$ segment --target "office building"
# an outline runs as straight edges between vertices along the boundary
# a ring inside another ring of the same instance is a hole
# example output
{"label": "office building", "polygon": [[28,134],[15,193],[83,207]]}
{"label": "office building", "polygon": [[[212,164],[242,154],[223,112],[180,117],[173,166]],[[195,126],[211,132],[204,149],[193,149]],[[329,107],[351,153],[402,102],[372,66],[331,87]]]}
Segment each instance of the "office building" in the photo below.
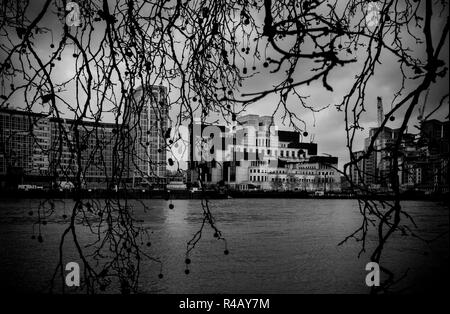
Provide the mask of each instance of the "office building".
{"label": "office building", "polygon": [[205,185],[224,184],[233,189],[246,190],[251,189],[274,190],[298,190],[315,191],[319,190],[334,191],[340,188],[340,180],[337,170],[337,157],[317,156],[317,144],[301,142],[301,133],[290,131],[278,130],[274,125],[272,116],[245,115],[237,118],[237,124],[230,126],[207,126],[196,123],[191,129],[195,135],[191,137],[194,162],[190,162],[190,183],[194,185],[199,178]]}
{"label": "office building", "polygon": [[147,88],[141,86],[135,91],[130,107],[131,112],[128,116],[126,123],[129,128],[133,145],[130,151],[133,182],[133,186],[148,187],[163,187],[167,182],[167,154],[168,146],[166,142],[170,135],[170,130],[168,124],[167,89],[162,86],[151,86]]}

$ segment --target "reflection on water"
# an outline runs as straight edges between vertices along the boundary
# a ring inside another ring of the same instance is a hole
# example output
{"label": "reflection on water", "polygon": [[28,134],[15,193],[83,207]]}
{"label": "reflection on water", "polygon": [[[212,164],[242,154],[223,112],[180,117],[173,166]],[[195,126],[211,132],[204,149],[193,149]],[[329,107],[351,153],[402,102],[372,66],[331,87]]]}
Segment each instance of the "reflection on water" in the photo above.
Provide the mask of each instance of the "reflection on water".
{"label": "reflection on water", "polygon": [[[206,229],[201,241],[191,255],[190,275],[184,275],[184,264],[186,243],[199,228],[202,218],[202,212],[199,200],[173,200],[175,207],[172,211],[165,200],[143,200],[150,209],[145,212],[137,202],[132,204],[137,219],[143,220],[143,225],[152,231],[152,246],[148,249],[149,253],[160,258],[163,263],[164,278],[158,280],[159,266],[150,262],[144,263],[140,285],[142,292],[180,293],[368,293],[365,283],[365,266],[369,258],[367,253],[357,258],[361,244],[351,241],[343,246],[336,246],[342,239],[361,224],[356,201],[352,200],[275,199],[232,199],[212,201],[211,207],[220,229],[228,241],[229,255],[224,255],[224,243],[214,238],[212,230]],[[64,226],[61,222],[63,213],[71,208],[70,200],[57,204],[56,212],[46,226],[41,226],[44,239],[43,244],[31,239],[35,218],[28,216],[28,210],[37,207],[38,201],[23,200],[19,201],[3,200],[0,205],[0,270],[4,289],[11,291],[41,291],[50,278],[56,265],[57,247]],[[388,243],[383,264],[399,273],[410,270],[402,285],[413,291],[431,291],[448,278],[449,234],[428,245],[415,238],[398,236]],[[431,238],[448,229],[448,208],[431,202],[405,202],[404,206],[415,219],[421,236]],[[73,249],[69,243],[65,248],[65,262],[78,261]],[[373,238],[369,238],[368,253],[373,245]]]}

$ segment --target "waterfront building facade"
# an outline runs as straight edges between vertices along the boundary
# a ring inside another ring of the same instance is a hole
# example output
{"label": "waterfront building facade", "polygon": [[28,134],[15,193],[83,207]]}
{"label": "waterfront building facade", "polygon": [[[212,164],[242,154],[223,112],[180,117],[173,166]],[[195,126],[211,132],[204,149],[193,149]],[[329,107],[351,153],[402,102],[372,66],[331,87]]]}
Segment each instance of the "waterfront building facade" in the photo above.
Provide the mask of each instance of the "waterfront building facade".
{"label": "waterfront building facade", "polygon": [[51,144],[49,172],[56,182],[74,182],[77,177],[80,177],[83,188],[91,189],[104,188],[116,188],[118,177],[125,178],[128,176],[127,171],[128,166],[122,167],[121,163],[128,163],[123,154],[119,155],[115,133],[118,132],[119,125],[88,120],[79,120],[50,118],[51,132]]}
{"label": "waterfront building facade", "polygon": [[[443,121],[434,120],[421,121],[419,134],[404,133],[399,147],[397,176],[401,191],[420,191],[426,193],[446,193],[449,189],[448,161],[449,157],[449,121]],[[400,135],[401,130],[387,127],[380,128],[376,127],[369,130],[369,135],[365,140],[365,146],[363,151],[354,152],[354,157],[365,155],[373,138],[377,135],[374,141],[374,151],[361,160],[357,164],[350,167],[351,181],[357,185],[364,184],[367,189],[375,191],[386,192],[391,190],[393,152],[394,146]]]}
{"label": "waterfront building facade", "polygon": [[163,187],[167,182],[167,153],[168,147],[167,142],[170,137],[170,131],[168,124],[167,89],[162,86],[151,86],[147,87],[140,87],[134,92],[133,99],[131,103],[131,111],[126,122],[130,129],[132,146],[130,149],[131,168],[133,181],[133,186],[150,187]]}
{"label": "waterfront building facade", "polygon": [[0,109],[0,177],[2,186],[6,185],[7,177],[16,185],[22,183],[20,178],[24,175],[33,176],[44,176],[48,174],[49,161],[48,152],[50,145],[50,127],[49,122],[44,115],[36,113],[27,113],[12,109]]}
{"label": "waterfront building facade", "polygon": [[[195,159],[190,164],[190,183],[195,184],[200,179],[205,185],[227,185],[230,189],[247,190],[257,189],[262,190],[275,190],[336,191],[340,189],[340,179],[337,169],[337,157],[317,156],[317,143],[305,143],[301,141],[301,134],[298,132],[279,130],[275,127],[271,116],[246,115],[238,118],[236,124],[227,127],[223,126],[195,126],[202,124],[197,123],[191,128],[194,134],[191,138],[191,147],[203,146],[191,155]],[[210,134],[210,130],[217,130],[217,134]]]}
{"label": "waterfront building facade", "polygon": [[7,187],[10,182],[13,187],[23,183],[36,182],[40,185],[56,188],[63,182],[76,182],[78,177],[83,189],[116,189],[123,188],[125,183],[128,187],[136,186],[148,188],[165,184],[167,175],[166,160],[167,104],[167,90],[161,86],[152,86],[147,90],[137,89],[132,102],[136,105],[130,108],[123,123],[107,123],[86,118],[82,119],[65,119],[43,114],[11,109],[0,109],[0,177],[1,187]]}

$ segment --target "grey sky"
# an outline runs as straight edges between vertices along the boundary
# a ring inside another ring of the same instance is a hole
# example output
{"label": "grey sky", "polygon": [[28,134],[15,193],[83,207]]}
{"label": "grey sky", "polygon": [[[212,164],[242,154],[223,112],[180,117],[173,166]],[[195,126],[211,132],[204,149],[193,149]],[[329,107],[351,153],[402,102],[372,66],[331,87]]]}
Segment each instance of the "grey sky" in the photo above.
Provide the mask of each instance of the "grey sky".
{"label": "grey sky", "polygon": [[[329,108],[314,114],[308,110],[300,107],[293,97],[289,102],[289,107],[301,117],[307,124],[306,129],[310,135],[303,141],[310,141],[312,135],[319,148],[319,154],[326,153],[338,156],[340,168],[349,159],[346,143],[343,112],[338,112],[334,105],[340,102],[353,83],[355,74],[360,70],[362,52],[353,52],[352,57],[358,57],[358,62],[333,72],[330,76],[329,83],[334,88],[333,92],[327,91],[320,82],[302,87],[298,90],[303,96],[309,96],[308,104],[319,108],[330,104]],[[398,90],[401,83],[401,75],[397,61],[390,54],[384,53],[381,58],[382,63],[378,67],[374,76],[368,86],[366,98],[366,107],[367,111],[362,118],[362,125],[366,128],[358,134],[355,150],[363,147],[363,139],[367,136],[369,127],[376,126],[376,97],[380,95],[383,99],[385,113],[390,109],[394,94]],[[283,73],[269,74],[273,66],[266,69],[262,67],[263,60],[259,60],[256,64],[258,73],[244,82],[241,92],[258,91],[273,87],[273,85],[283,78]],[[55,81],[62,81],[74,74],[75,66],[71,48],[66,48],[62,56],[62,61],[56,64],[52,74]],[[277,103],[277,96],[271,95],[249,106],[247,112],[262,115],[271,115]],[[438,102],[441,97],[448,92],[448,74],[444,79],[433,85],[430,92],[425,112],[429,112]],[[57,44],[62,28],[62,21],[53,14],[47,14],[40,26],[47,27],[53,31],[53,39]],[[44,56],[50,56],[53,49],[50,48],[51,37],[47,37],[34,42],[37,51]],[[300,80],[308,74],[309,65],[305,64],[297,69],[294,80]],[[418,46],[411,39],[408,46],[419,56],[423,56],[425,52],[424,45]],[[433,118],[441,120],[448,116],[448,106],[444,107],[434,114]],[[29,11],[31,17],[39,12],[41,1],[32,1]],[[396,120],[387,125],[391,127],[398,127],[401,123],[404,110],[400,110],[396,115]],[[444,18],[435,18],[433,27],[437,30],[442,29]],[[10,102],[13,107],[21,107],[21,96],[17,95]],[[448,66],[448,40],[443,48],[445,60]],[[415,133],[417,132],[413,125],[416,121],[417,110],[408,131]],[[277,114],[275,122],[280,125],[280,114]],[[69,86],[67,95],[73,94]],[[255,19],[262,19],[261,15],[256,15]],[[237,65],[243,67],[242,63]]]}

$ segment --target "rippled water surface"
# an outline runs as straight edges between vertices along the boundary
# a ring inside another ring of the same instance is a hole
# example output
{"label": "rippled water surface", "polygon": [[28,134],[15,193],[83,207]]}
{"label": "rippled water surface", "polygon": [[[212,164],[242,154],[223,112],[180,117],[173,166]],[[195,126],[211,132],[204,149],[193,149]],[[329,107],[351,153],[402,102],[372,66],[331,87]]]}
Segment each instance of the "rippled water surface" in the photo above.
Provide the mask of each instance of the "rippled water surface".
{"label": "rippled water surface", "polygon": [[[336,245],[362,223],[356,200],[278,199],[231,199],[211,201],[211,208],[220,229],[228,242],[229,255],[224,255],[224,243],[214,238],[211,230],[207,227],[201,240],[191,256],[190,275],[184,275],[184,264],[186,243],[201,226],[202,212],[199,200],[174,200],[175,209],[170,210],[165,200],[143,200],[150,210],[144,211],[138,203],[133,203],[133,209],[136,216],[143,221],[143,225],[153,231],[151,248],[146,248],[149,254],[159,257],[163,263],[164,279],[158,280],[159,265],[149,262],[144,262],[140,284],[142,292],[175,293],[366,293],[365,278],[366,272],[364,268],[369,259],[368,253],[357,256],[362,244],[351,240],[342,246]],[[28,215],[29,209],[35,209],[39,200],[2,200],[0,204],[0,272],[3,284],[1,289],[30,292],[43,291],[56,265],[59,241],[64,225],[60,216],[71,208],[71,201],[58,202],[55,213],[46,226],[41,226],[44,244],[32,239],[34,218]],[[411,291],[432,291],[448,279],[449,239],[448,234],[429,244],[412,237],[397,236],[387,244],[383,261],[384,265],[401,274],[409,269],[408,275],[401,285]],[[435,202],[404,202],[404,208],[416,219],[418,234],[425,238],[433,238],[448,229],[449,216],[448,208]],[[78,261],[73,249],[68,243],[65,249],[65,262]],[[367,252],[373,247],[373,237],[369,237]],[[87,239],[87,234],[79,234],[82,241]]]}

